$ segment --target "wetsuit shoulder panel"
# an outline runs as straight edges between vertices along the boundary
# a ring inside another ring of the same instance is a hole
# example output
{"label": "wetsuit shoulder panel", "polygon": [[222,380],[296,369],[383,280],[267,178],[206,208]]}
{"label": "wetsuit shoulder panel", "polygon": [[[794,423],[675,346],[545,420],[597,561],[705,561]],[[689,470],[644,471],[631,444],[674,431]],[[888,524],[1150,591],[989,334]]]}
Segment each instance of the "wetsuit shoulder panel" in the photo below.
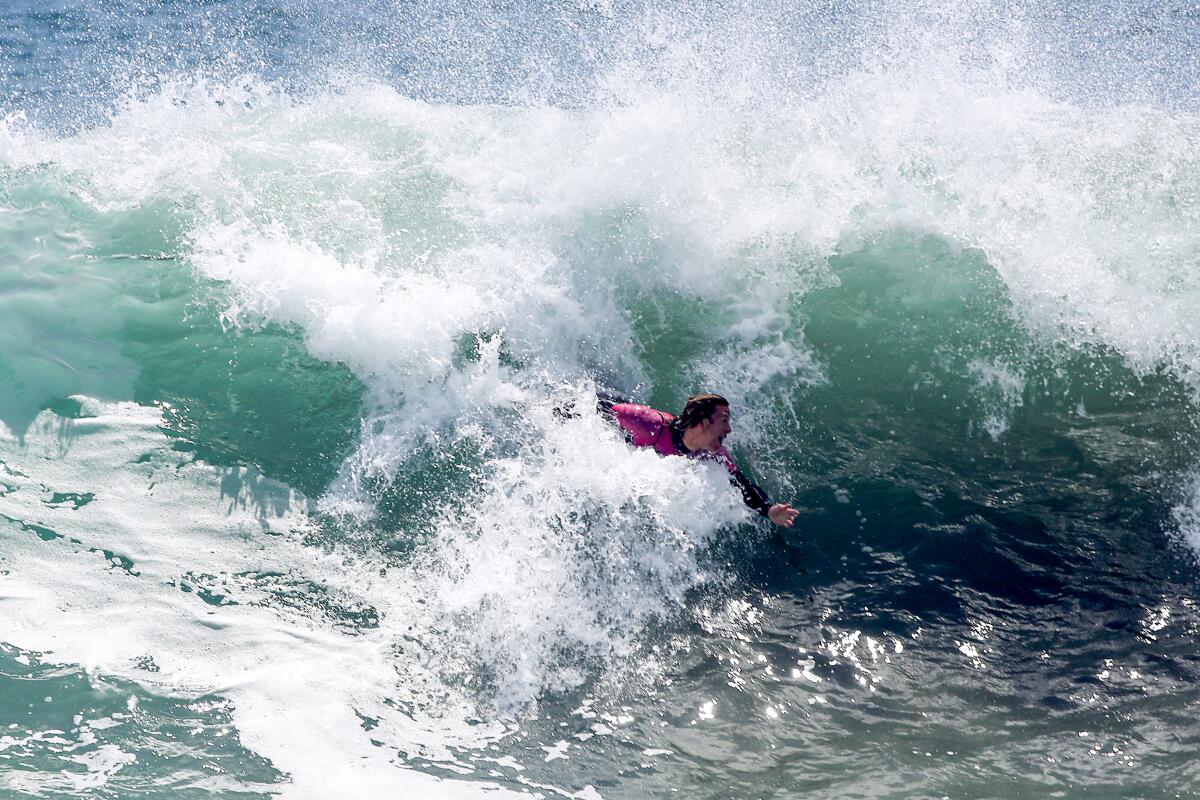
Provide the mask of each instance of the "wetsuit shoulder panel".
{"label": "wetsuit shoulder panel", "polygon": [[631,442],[638,447],[654,445],[661,437],[672,416],[646,406],[628,403],[613,404],[611,411],[620,427],[629,433]]}

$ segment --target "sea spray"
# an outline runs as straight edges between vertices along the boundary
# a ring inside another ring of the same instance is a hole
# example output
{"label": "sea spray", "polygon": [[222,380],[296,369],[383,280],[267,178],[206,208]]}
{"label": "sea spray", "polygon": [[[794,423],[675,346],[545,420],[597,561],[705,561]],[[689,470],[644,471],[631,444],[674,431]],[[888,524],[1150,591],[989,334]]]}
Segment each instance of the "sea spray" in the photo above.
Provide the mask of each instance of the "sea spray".
{"label": "sea spray", "polygon": [[[51,69],[4,101],[0,198],[5,229],[4,441],[5,575],[12,601],[2,665],[86,664],[97,679],[169,693],[219,692],[195,746],[163,732],[163,749],[186,754],[168,767],[134,743],[153,723],[133,707],[106,745],[63,767],[50,719],[20,706],[33,765],[8,788],[71,788],[60,768],[89,773],[88,787],[140,793],[163,772],[185,790],[228,718],[249,750],[223,750],[224,792],[319,795],[395,784],[440,796],[487,791],[475,779],[551,794],[755,796],[766,791],[972,795],[1104,790],[1153,796],[1190,788],[1195,572],[1188,548],[1195,464],[1197,174],[1194,21],[1184,10],[979,3],[784,8],[775,3],[649,8],[617,1],[547,11],[375,6],[257,10],[235,3],[219,21],[209,7],[99,8],[91,40],[67,41],[78,12],[28,18],[77,63],[146,25],[180,47],[112,47],[76,85]],[[718,471],[631,450],[589,410],[595,388],[616,389],[669,411],[702,388],[734,400],[734,456],[778,497],[804,507],[800,530],[763,536]],[[106,602],[137,609],[102,640],[91,627]],[[59,575],[86,603],[50,608]],[[168,466],[149,479],[126,444]],[[1145,715],[1147,694],[1183,711]]]}

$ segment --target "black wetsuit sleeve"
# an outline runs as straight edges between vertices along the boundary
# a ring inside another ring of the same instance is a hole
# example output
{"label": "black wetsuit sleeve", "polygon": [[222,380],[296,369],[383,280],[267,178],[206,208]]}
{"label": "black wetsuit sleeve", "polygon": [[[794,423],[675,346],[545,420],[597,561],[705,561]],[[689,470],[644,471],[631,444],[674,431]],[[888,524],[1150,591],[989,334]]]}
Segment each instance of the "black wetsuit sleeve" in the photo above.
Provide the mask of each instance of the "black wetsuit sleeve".
{"label": "black wetsuit sleeve", "polygon": [[614,406],[630,402],[625,399],[610,393],[599,391],[597,394],[596,411],[603,418],[617,426],[627,442],[632,443],[633,439],[632,432],[621,427],[615,411]]}
{"label": "black wetsuit sleeve", "polygon": [[598,413],[608,418],[615,419],[614,406],[630,402],[626,399],[618,396],[614,394],[603,391],[598,391],[596,407]]}
{"label": "black wetsuit sleeve", "polygon": [[764,490],[749,479],[739,469],[735,468],[730,473],[730,479],[740,490],[744,501],[747,506],[765,517],[772,505],[770,498]]}

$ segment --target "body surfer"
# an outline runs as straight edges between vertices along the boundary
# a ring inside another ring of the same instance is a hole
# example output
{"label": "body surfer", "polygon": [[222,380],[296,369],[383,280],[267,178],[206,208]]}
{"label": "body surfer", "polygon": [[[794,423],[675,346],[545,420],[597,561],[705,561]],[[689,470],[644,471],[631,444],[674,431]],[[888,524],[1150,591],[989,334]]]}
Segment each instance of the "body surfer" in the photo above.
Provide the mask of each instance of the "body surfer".
{"label": "body surfer", "polygon": [[732,431],[729,402],[718,394],[702,394],[689,397],[679,417],[647,406],[633,403],[606,393],[600,393],[597,402],[598,411],[619,426],[630,443],[638,447],[651,447],[661,454],[714,459],[721,463],[729,472],[731,482],[739,488],[746,505],[779,526],[792,528],[799,512],[786,503],[773,503],[765,492],[743,474],[723,445],[723,440]]}

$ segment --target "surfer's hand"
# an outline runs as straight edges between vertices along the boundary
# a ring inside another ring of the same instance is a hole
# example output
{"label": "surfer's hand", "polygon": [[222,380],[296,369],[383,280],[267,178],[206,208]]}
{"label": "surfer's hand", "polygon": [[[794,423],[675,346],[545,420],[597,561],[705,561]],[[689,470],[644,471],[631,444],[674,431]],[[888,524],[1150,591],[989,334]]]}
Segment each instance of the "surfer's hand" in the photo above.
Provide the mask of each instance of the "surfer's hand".
{"label": "surfer's hand", "polygon": [[783,527],[792,527],[797,517],[799,512],[788,504],[782,503],[776,503],[769,508],[767,515],[771,522]]}

